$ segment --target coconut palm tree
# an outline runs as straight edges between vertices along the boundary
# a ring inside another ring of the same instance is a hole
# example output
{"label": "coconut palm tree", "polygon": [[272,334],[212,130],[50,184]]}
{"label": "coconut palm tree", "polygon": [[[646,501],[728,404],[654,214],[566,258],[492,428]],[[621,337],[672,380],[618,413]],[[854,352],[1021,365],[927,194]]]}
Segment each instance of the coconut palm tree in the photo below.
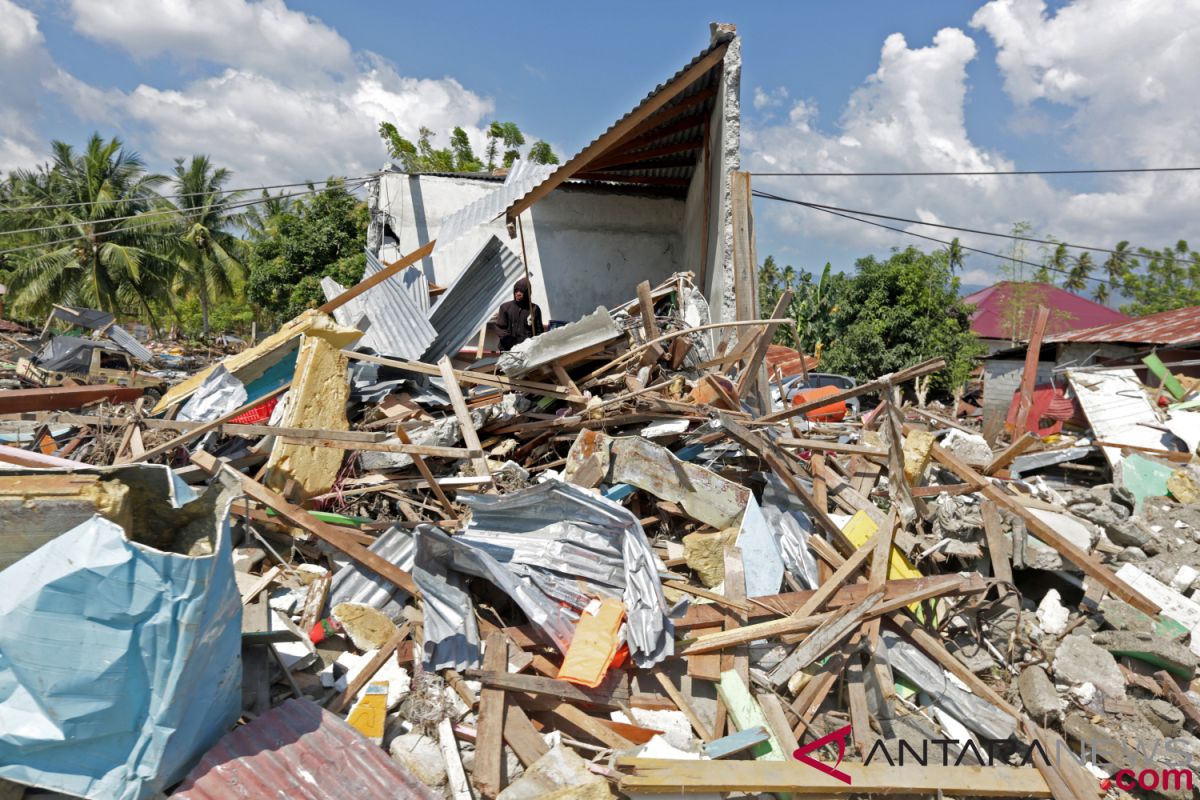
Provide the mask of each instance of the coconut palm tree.
{"label": "coconut palm tree", "polygon": [[242,192],[224,192],[223,186],[233,174],[226,168],[213,168],[207,155],[194,155],[186,167],[183,159],[176,159],[174,167],[177,211],[180,229],[176,286],[182,292],[195,292],[200,302],[203,336],[208,337],[210,304],[213,298],[231,294],[236,280],[244,274],[245,243],[227,229],[238,221],[230,209],[242,199]]}
{"label": "coconut palm tree", "polygon": [[277,234],[277,225],[280,217],[293,211],[295,207],[295,200],[282,191],[277,195],[272,195],[264,188],[261,194],[261,201],[250,207],[242,214],[240,221],[252,241],[261,241],[272,238]]}
{"label": "coconut palm tree", "polygon": [[115,137],[107,141],[94,133],[80,153],[61,141],[51,142],[52,161],[46,174],[20,170],[16,176],[23,204],[35,212],[36,223],[25,232],[34,239],[32,248],[18,253],[12,281],[16,304],[27,314],[43,314],[55,303],[78,304],[115,313],[130,312],[139,306],[155,322],[150,300],[168,300],[173,266],[170,256],[174,241],[172,215],[154,189],[166,182],[165,176],[147,173],[140,157]]}
{"label": "coconut palm tree", "polygon": [[1090,253],[1085,251],[1078,256],[1075,261],[1062,285],[1063,289],[1074,292],[1080,292],[1086,289],[1087,281],[1094,266]]}

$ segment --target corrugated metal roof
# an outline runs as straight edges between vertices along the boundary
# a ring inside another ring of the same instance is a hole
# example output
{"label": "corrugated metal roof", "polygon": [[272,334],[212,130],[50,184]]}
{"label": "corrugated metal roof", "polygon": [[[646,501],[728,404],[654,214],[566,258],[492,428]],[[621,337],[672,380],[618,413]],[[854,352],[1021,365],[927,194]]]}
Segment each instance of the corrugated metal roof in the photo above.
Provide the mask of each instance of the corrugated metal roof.
{"label": "corrugated metal roof", "polygon": [[[403,270],[387,282],[397,281],[412,302],[415,307],[420,309],[422,314],[426,314],[429,309],[429,295],[428,282],[424,274],[419,268],[411,267]],[[368,250],[366,254],[367,261],[364,273],[364,278],[370,277],[385,268],[376,255]]]}
{"label": "corrugated metal roof", "polygon": [[1094,326],[1113,324],[1128,321],[1129,317],[1113,309],[1050,284],[1034,282],[1003,281],[962,298],[964,303],[976,307],[971,317],[971,329],[978,337],[994,339],[1008,339],[1014,336],[1019,340],[1027,339],[1039,304],[1054,309],[1047,323],[1046,333],[1052,335]]}
{"label": "corrugated metal roof", "polygon": [[130,334],[118,325],[113,325],[105,331],[111,339],[136,359],[144,363],[149,363],[154,358],[153,353],[143,346]]}
{"label": "corrugated metal roof", "polygon": [[[369,319],[369,326],[363,336],[355,345],[356,350],[367,346],[378,353],[418,360],[438,333],[427,319],[425,310],[414,303],[410,288],[406,284],[400,273],[386,280],[333,312],[337,323],[353,327],[364,314]],[[323,278],[321,284],[327,299],[332,300],[345,290],[331,278]],[[364,278],[368,278],[383,268],[369,253]]]}
{"label": "corrugated metal roof", "polygon": [[556,170],[556,165],[543,165],[517,160],[510,169],[502,186],[464,207],[443,220],[436,235],[438,247],[443,249],[464,233],[479,225],[490,221],[503,214],[510,203],[525,194]]}
{"label": "corrugated metal roof", "polygon": [[1047,337],[1048,342],[1073,342],[1126,343],[1182,346],[1200,342],[1200,306],[1193,306],[1158,313],[1130,320],[1078,330]]}
{"label": "corrugated metal roof", "polygon": [[[571,162],[597,145],[652,99],[681,80],[686,73],[718,49],[726,48],[737,34],[724,32],[717,35],[711,44],[668,79],[654,88],[643,100],[548,176],[545,180],[568,179],[577,174],[582,178],[608,180],[652,185],[680,185],[685,190],[694,168],[695,154],[690,165],[654,166],[653,160],[676,162],[684,153],[647,158],[648,169],[635,169],[615,167],[588,172],[590,162],[579,165]],[[710,97],[676,116],[671,111],[706,89],[718,86],[723,65],[720,61],[689,85],[657,112],[655,118],[662,119],[662,124],[636,137],[639,151],[647,151],[670,144],[677,144],[698,136],[715,104],[715,97]],[[536,185],[509,203],[508,209],[524,200]]]}
{"label": "corrugated metal roof", "polygon": [[433,363],[443,356],[456,354],[472,337],[476,336],[483,325],[495,312],[501,303],[509,298],[513,284],[524,274],[524,265],[518,256],[497,237],[493,235],[467,266],[450,285],[430,312],[429,320],[437,331],[437,337],[424,353],[423,360]]}
{"label": "corrugated metal roof", "polygon": [[368,798],[415,798],[436,800],[440,798],[408,771],[339,718],[309,700],[291,699],[223,737],[200,761],[171,797],[186,800],[220,800],[273,797],[294,800],[364,800]]}

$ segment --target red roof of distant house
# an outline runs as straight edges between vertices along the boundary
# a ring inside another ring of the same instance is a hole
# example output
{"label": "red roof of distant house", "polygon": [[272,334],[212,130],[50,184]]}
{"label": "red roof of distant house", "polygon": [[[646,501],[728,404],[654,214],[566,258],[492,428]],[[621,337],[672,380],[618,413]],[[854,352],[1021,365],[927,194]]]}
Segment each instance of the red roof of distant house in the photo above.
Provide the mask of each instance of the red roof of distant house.
{"label": "red roof of distant house", "polygon": [[1049,341],[1060,342],[1122,343],[1186,346],[1200,342],[1200,306],[1193,306],[1158,313],[1103,326],[1072,331],[1053,337]]}
{"label": "red roof of distant house", "polygon": [[[971,329],[977,336],[987,339],[1013,339],[1012,325],[1016,325],[1016,339],[1027,340],[1037,306],[1044,305],[1052,309],[1046,331],[1047,336],[1076,330],[1129,321],[1131,318],[1115,310],[1049,284],[1041,283],[1004,281],[963,298],[963,302],[977,306],[971,318]],[[1013,319],[1012,301],[1015,295],[1023,307],[1020,320]]]}

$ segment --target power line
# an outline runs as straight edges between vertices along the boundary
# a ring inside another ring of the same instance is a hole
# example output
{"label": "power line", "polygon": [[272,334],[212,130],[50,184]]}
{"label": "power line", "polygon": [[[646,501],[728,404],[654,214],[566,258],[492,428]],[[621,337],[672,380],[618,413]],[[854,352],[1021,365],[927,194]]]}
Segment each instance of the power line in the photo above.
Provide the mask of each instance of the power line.
{"label": "power line", "polygon": [[[162,221],[155,221],[115,228],[90,234],[63,238],[0,250],[0,256],[27,250],[52,247],[72,242],[97,238],[159,225]],[[278,195],[268,198],[259,198],[228,205],[227,210],[241,208],[269,202],[274,200],[317,194],[325,190],[315,188],[307,191]],[[197,215],[201,210],[181,211],[176,209],[162,212],[146,212],[142,214],[107,220],[96,220],[92,222],[104,222],[142,218],[164,213],[181,214],[184,218]],[[0,232],[2,236],[44,229],[30,229],[26,231],[16,231]],[[356,189],[371,178],[361,178],[352,188]],[[76,222],[59,226],[49,227],[77,227]]]}
{"label": "power line", "polygon": [[[754,195],[765,198],[795,204],[861,223],[948,246],[952,245],[952,242],[887,225],[803,202],[766,193],[755,191]],[[989,256],[1006,261],[1033,267],[1069,276],[1070,271],[1028,261],[1009,256],[960,244],[962,250]],[[1101,283],[1106,283],[1115,288],[1119,288],[1113,282],[1089,276],[1084,276],[1085,280]]]}
{"label": "power line", "polygon": [[[1147,257],[1134,250],[1121,252],[1108,248],[1081,245],[1058,241],[970,228],[907,218],[833,206],[786,198],[755,190],[754,194],[769,199],[776,199],[821,210],[833,211],[869,217],[981,235],[1053,246],[1063,246],[1069,248],[1124,256],[1130,258]],[[1183,263],[1200,264],[1200,260],[1177,256],[1176,260]]]}
{"label": "power line", "polygon": [[[295,183],[260,186],[218,190],[211,194],[221,195],[272,189],[289,188],[300,186],[315,186],[321,184],[346,183],[368,179],[373,176],[360,176],[353,178],[332,178],[322,181],[307,181]],[[14,207],[6,206],[0,207],[3,210],[17,212],[69,208],[104,204],[112,201],[94,200],[60,204],[30,205]],[[164,195],[156,195],[163,199],[180,199],[194,196],[210,194],[209,192],[191,192],[187,193]]]}
{"label": "power line", "polygon": [[753,176],[770,177],[924,177],[947,176],[1001,176],[1046,175],[1107,174],[1163,173],[1200,171],[1200,166],[1181,167],[1121,168],[1087,169],[1030,170],[951,171],[894,171],[858,172],[751,172]]}

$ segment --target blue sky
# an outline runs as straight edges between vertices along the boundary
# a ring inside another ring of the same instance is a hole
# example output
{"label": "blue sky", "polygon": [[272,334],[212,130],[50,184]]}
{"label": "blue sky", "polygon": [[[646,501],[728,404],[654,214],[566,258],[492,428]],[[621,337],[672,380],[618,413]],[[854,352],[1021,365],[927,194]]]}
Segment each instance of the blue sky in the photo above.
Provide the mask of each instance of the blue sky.
{"label": "blue sky", "polygon": [[[719,3],[705,2],[485,5],[403,7],[394,3],[297,0],[0,0],[0,170],[39,161],[50,137],[79,142],[93,130],[124,137],[155,169],[167,169],[173,157],[204,151],[235,170],[239,186],[364,173],[385,161],[373,125],[386,117],[411,134],[421,123],[441,132],[462,124],[477,140],[490,119],[516,120],[530,138],[546,138],[562,156],[572,154],[707,44],[709,21],[734,22],[742,39],[743,166],[750,169],[827,171],[1113,167],[1200,164],[1200,89],[1200,0],[991,0],[987,2]],[[1200,176],[1177,175],[1057,178],[754,179],[755,188],[832,204],[997,231],[1028,218],[1039,234],[1108,246],[1120,239],[1157,246],[1179,238],[1199,238]],[[829,259],[840,270],[867,253],[884,254],[905,237],[762,200],[755,202],[759,254],[814,270]],[[965,282],[981,285],[1003,276],[994,259],[971,255]],[[963,242],[1007,253],[1007,243],[978,235]]]}

